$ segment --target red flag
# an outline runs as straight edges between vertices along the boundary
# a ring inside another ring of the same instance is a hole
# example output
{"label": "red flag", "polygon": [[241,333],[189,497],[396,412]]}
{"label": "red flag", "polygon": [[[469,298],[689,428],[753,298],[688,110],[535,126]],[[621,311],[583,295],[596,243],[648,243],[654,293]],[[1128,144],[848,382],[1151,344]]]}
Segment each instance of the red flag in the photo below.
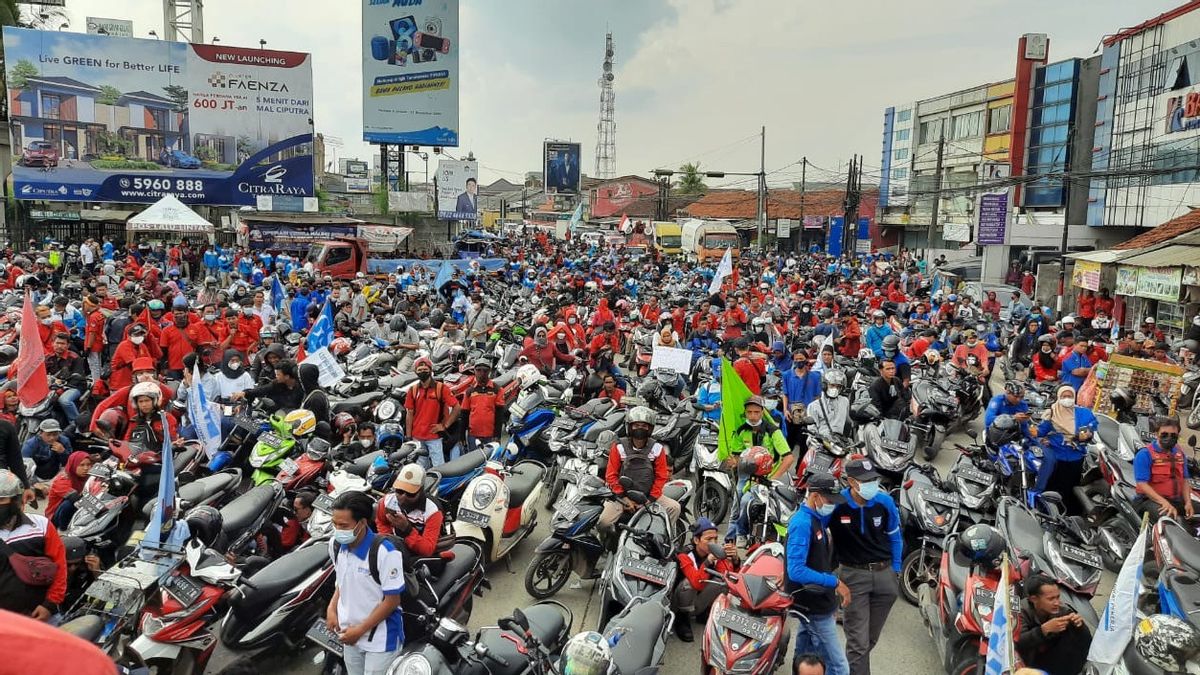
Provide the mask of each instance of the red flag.
{"label": "red flag", "polygon": [[297,351],[295,358],[296,363],[300,363],[302,361],[306,358],[306,354],[305,345],[306,340],[301,340],[299,345]]}
{"label": "red flag", "polygon": [[621,219],[617,227],[617,230],[628,235],[632,230],[629,226],[629,219],[627,215],[623,214]]}
{"label": "red flag", "polygon": [[35,313],[30,292],[26,292],[21,323],[21,338],[18,355],[15,363],[18,397],[22,405],[32,407],[46,399],[49,394],[49,386],[43,346],[39,337],[39,323]]}

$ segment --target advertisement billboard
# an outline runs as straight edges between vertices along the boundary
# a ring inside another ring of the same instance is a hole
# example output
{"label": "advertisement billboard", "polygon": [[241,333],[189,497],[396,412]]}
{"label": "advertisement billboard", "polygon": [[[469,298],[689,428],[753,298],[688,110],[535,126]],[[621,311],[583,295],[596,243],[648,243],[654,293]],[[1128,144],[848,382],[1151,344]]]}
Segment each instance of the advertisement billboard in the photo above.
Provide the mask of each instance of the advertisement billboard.
{"label": "advertisement billboard", "polygon": [[14,161],[13,189],[17,199],[152,203],[168,193],[189,204],[254,205],[258,195],[314,197],[311,56],[302,53],[20,29],[5,26],[3,33],[9,114]]}
{"label": "advertisement billboard", "polygon": [[439,161],[436,175],[438,200],[437,217],[444,220],[465,220],[474,221],[478,219],[478,193],[477,162],[443,159]]}
{"label": "advertisement billboard", "polygon": [[577,143],[557,141],[545,141],[544,146],[544,183],[546,192],[552,194],[575,194],[579,192],[581,170],[580,166],[581,156],[581,145]]}
{"label": "advertisement billboard", "polygon": [[458,147],[459,113],[459,0],[429,0],[422,2],[364,0],[362,11],[363,137],[367,143],[407,144]]}
{"label": "advertisement billboard", "polygon": [[103,34],[113,37],[133,37],[133,22],[129,20],[94,17],[86,17],[86,32],[90,34]]}
{"label": "advertisement billboard", "polygon": [[591,204],[591,216],[597,218],[605,218],[613,216],[618,216],[631,204],[639,198],[655,195],[658,191],[658,186],[651,181],[640,179],[627,180],[629,181],[609,182],[596,187]]}
{"label": "advertisement billboard", "polygon": [[368,164],[364,161],[348,159],[343,161],[343,175],[349,178],[369,178]]}

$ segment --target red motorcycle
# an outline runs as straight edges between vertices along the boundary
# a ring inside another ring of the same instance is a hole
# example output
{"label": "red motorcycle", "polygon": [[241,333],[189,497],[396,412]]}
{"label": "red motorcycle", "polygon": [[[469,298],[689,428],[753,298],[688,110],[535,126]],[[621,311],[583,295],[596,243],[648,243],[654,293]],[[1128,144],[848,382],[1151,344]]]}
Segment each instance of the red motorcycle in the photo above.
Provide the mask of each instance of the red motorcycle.
{"label": "red motorcycle", "polygon": [[[793,600],[786,590],[786,553],[783,545],[776,541],[761,545],[751,553],[738,572],[710,573],[721,577],[727,591],[715,600],[710,610],[702,644],[703,674],[710,675],[725,673],[746,673],[754,675],[773,672],[783,664],[788,652],[787,612]],[[710,546],[710,551],[716,558],[724,558],[725,554],[721,546]]]}
{"label": "red motorcycle", "polygon": [[331,444],[323,438],[310,438],[305,445],[304,450],[298,457],[285,459],[280,465],[276,478],[289,493],[312,484],[323,485],[326,481],[326,470],[331,460]]}

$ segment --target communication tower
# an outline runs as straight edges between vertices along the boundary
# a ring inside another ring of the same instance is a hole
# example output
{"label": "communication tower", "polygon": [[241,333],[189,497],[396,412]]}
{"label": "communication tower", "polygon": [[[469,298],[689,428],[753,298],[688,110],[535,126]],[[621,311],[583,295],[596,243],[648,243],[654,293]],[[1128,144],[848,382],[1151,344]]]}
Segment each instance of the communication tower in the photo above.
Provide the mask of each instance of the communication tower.
{"label": "communication tower", "polygon": [[616,139],[614,77],[613,68],[614,53],[612,32],[608,32],[606,36],[605,54],[598,83],[601,90],[599,118],[597,128],[597,138],[595,154],[595,176],[602,179],[613,178],[616,172]]}

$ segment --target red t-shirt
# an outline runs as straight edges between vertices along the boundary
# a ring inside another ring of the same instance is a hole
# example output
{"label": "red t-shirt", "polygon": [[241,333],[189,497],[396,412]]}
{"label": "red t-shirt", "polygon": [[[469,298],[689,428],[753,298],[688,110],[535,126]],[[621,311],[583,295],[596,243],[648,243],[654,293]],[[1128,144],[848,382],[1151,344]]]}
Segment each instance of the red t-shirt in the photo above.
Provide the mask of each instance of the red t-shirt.
{"label": "red t-shirt", "polygon": [[761,380],[763,374],[752,359],[745,357],[741,357],[734,362],[733,367],[749,390],[756,395],[761,394],[762,385]]}
{"label": "red t-shirt", "polygon": [[422,441],[435,440],[440,436],[429,429],[436,423],[443,422],[448,417],[449,409],[459,404],[457,400],[444,384],[437,382],[430,387],[416,386],[410,389],[405,399],[405,406],[410,416],[409,430],[411,438]]}
{"label": "red t-shirt", "polygon": [[173,324],[163,329],[159,345],[165,350],[168,370],[180,370],[184,368],[183,359],[186,355],[195,351],[184,332]]}
{"label": "red t-shirt", "polygon": [[103,351],[105,346],[104,329],[106,318],[101,310],[96,310],[87,316],[85,335],[85,352],[99,353]]}

